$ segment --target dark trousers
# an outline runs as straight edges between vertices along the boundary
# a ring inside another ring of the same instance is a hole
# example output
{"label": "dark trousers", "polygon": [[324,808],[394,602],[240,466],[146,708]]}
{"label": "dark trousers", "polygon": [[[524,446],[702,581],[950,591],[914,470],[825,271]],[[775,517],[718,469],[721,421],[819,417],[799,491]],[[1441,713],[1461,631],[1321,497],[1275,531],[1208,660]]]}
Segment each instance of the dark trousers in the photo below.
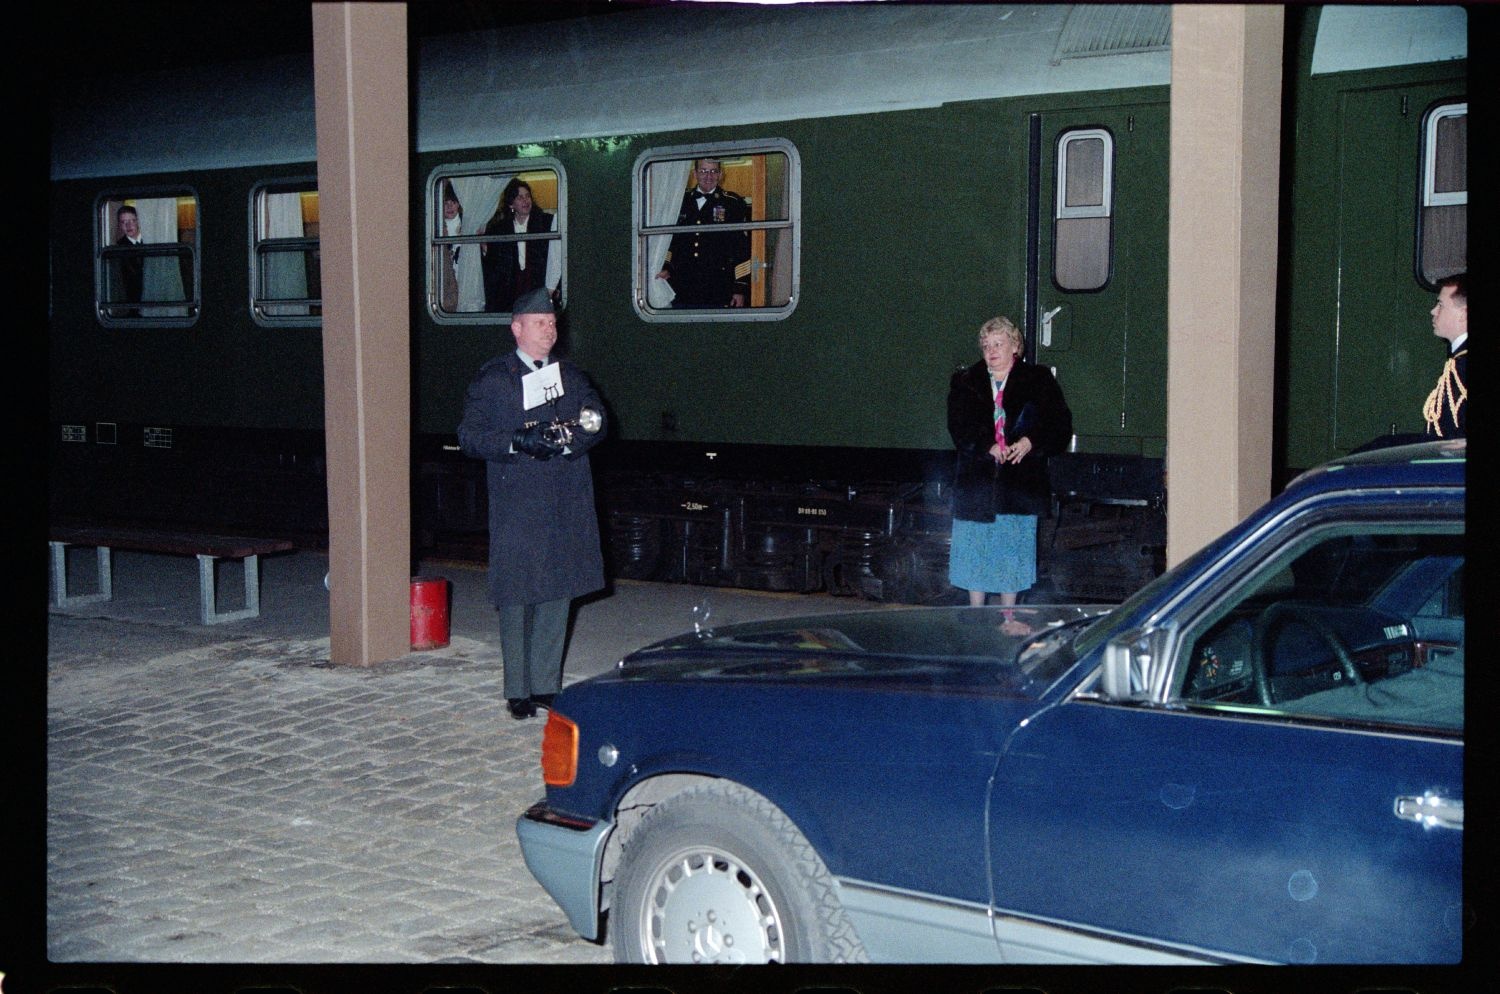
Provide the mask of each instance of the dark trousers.
{"label": "dark trousers", "polygon": [[509,700],[528,698],[535,695],[556,694],[561,688],[562,663],[569,610],[570,597],[535,604],[498,606],[502,655],[504,696]]}

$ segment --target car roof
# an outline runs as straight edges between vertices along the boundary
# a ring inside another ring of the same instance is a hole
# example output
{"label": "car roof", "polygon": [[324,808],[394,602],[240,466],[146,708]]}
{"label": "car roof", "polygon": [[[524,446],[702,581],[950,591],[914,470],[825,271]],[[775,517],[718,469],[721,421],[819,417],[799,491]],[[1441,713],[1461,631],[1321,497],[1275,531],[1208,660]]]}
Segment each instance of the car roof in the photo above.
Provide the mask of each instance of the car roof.
{"label": "car roof", "polygon": [[1301,474],[1286,489],[1286,494],[1304,497],[1320,492],[1364,488],[1406,486],[1417,487],[1426,486],[1439,487],[1464,486],[1466,475],[1466,439],[1454,439],[1393,446],[1355,453],[1336,459]]}

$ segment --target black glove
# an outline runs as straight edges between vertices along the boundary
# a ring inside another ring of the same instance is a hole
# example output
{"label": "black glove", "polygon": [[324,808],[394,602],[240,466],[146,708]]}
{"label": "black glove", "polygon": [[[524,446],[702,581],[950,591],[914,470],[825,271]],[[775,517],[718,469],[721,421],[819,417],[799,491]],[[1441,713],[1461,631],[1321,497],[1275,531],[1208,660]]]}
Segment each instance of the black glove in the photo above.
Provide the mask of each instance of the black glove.
{"label": "black glove", "polygon": [[512,445],[515,450],[531,456],[539,460],[545,460],[563,451],[563,446],[547,437],[545,431],[546,425],[539,423],[534,425],[516,430],[513,434]]}

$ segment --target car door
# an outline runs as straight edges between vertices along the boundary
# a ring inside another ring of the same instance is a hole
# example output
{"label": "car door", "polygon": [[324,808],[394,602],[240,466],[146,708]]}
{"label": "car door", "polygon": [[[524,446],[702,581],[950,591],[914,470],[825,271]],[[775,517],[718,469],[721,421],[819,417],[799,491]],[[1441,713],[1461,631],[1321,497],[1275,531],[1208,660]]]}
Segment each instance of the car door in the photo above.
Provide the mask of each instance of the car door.
{"label": "car door", "polygon": [[1006,959],[1131,961],[1170,957],[1309,963],[1456,962],[1462,953],[1463,647],[1424,635],[1417,618],[1392,612],[1392,603],[1432,604],[1419,590],[1392,595],[1391,582],[1431,583],[1434,591],[1452,589],[1462,536],[1461,503],[1448,510],[1292,521],[1251,551],[1231,582],[1219,571],[1212,585],[1181,598],[1161,619],[1171,633],[1172,678],[1158,701],[1112,702],[1087,686],[1018,729],[998,763],[989,803],[989,845],[997,933]]}

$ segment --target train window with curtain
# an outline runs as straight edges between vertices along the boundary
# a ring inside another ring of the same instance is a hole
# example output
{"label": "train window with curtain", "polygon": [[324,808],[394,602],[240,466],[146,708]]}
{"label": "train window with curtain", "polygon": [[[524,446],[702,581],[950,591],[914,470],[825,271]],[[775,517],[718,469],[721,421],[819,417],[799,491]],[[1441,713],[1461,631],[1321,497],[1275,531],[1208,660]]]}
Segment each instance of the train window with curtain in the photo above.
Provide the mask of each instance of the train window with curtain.
{"label": "train window with curtain", "polygon": [[545,287],[558,307],[566,305],[566,176],[560,164],[549,158],[530,159],[442,166],[431,173],[426,186],[428,246],[426,276],[429,310],[440,323],[494,323],[495,314],[509,314],[519,294]]}
{"label": "train window with curtain", "polygon": [[96,310],[102,325],[114,327],[186,327],[196,322],[200,310],[199,225],[198,196],[190,190],[171,189],[113,193],[100,196],[95,205],[96,266],[95,273]]}
{"label": "train window with curtain", "polygon": [[1424,123],[1422,157],[1423,176],[1418,228],[1419,280],[1426,289],[1434,289],[1438,280],[1467,269],[1467,103],[1442,103],[1429,110]]}
{"label": "train window with curtain", "polygon": [[791,313],[797,301],[800,278],[800,160],[796,148],[784,139],[647,149],[637,160],[634,171],[633,303],[638,314],[649,321],[779,320]]}
{"label": "train window with curtain", "polygon": [[1101,289],[1108,281],[1111,267],[1113,158],[1113,141],[1110,132],[1100,129],[1081,129],[1062,133],[1057,145],[1054,243],[1053,247],[1054,281],[1061,290],[1088,291]]}
{"label": "train window with curtain", "polygon": [[319,202],[315,177],[259,183],[251,192],[250,304],[255,321],[262,326],[318,327],[321,323],[321,300],[319,234]]}

